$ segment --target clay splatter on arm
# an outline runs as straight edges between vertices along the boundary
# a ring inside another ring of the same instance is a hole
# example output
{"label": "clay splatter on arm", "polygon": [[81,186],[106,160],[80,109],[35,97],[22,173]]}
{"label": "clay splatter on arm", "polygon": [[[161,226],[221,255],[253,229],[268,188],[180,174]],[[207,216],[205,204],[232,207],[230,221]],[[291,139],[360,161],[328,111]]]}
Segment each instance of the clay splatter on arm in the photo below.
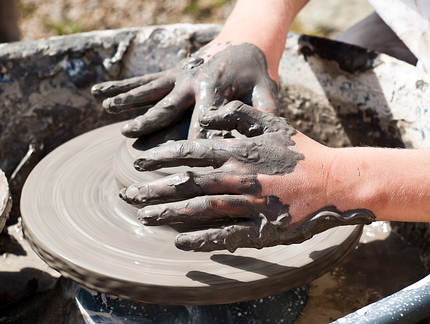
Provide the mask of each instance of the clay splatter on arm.
{"label": "clay splatter on arm", "polygon": [[135,163],[136,169],[142,171],[182,165],[195,166],[212,166],[215,170],[202,172],[189,172],[169,176],[149,183],[131,186],[123,190],[120,195],[126,201],[141,206],[137,216],[146,225],[158,225],[184,223],[189,224],[205,223],[212,224],[221,222],[223,225],[178,235],[176,244],[180,249],[202,251],[225,249],[232,251],[240,247],[262,248],[282,244],[299,243],[326,229],[339,225],[366,224],[371,222],[376,218],[370,210],[356,209],[342,212],[331,206],[320,208],[298,221],[292,222],[289,202],[275,193],[268,195],[263,194],[260,176],[264,175],[279,180],[288,187],[288,175],[294,172],[298,163],[305,160],[306,156],[296,150],[294,139],[296,132],[285,119],[258,111],[240,102],[234,101],[226,105],[206,112],[201,121],[201,125],[212,129],[237,130],[247,137],[228,139],[197,139],[184,141],[168,142],[150,150],[145,151]]}

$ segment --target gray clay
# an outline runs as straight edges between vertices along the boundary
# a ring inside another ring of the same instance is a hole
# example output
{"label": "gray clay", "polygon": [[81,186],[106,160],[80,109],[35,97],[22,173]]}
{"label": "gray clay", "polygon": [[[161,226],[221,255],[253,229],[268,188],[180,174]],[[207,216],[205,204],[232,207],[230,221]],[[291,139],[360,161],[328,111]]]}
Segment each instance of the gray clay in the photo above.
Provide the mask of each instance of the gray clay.
{"label": "gray clay", "polygon": [[10,212],[12,203],[10,195],[8,183],[5,175],[1,169],[0,170],[0,233],[1,233],[4,227]]}
{"label": "gray clay", "polygon": [[[168,176],[149,183],[131,186],[121,191],[120,196],[128,202],[142,207],[137,214],[144,225],[158,225],[183,223],[188,224],[207,223],[209,228],[180,234],[176,238],[177,247],[184,250],[207,251],[226,249],[232,252],[241,247],[261,248],[283,244],[300,243],[329,228],[341,225],[368,224],[376,218],[371,211],[362,209],[341,212],[331,205],[317,211],[298,224],[290,224],[289,206],[280,202],[279,198],[275,196],[261,197],[261,186],[257,178],[257,174],[283,174],[293,172],[297,163],[306,157],[295,150],[295,144],[291,137],[295,134],[295,130],[287,123],[286,119],[262,112],[238,101],[234,101],[222,107],[207,111],[201,121],[201,125],[210,129],[237,130],[247,137],[228,139],[198,139],[183,141],[171,141],[143,152],[142,157],[135,162],[136,170],[145,171],[182,165],[193,166],[213,166],[215,170],[203,172],[189,172]],[[209,226],[221,221],[224,226]]]}
{"label": "gray clay", "polygon": [[265,57],[262,51],[252,44],[245,43],[240,45],[216,44],[227,47],[212,57],[205,53],[207,49],[203,48],[180,63],[177,67],[161,72],[119,81],[111,81],[95,85],[91,90],[94,95],[104,100],[103,105],[107,111],[116,113],[132,109],[140,109],[144,114],[136,118],[125,125],[122,131],[125,136],[132,137],[143,136],[164,128],[179,120],[186,111],[194,106],[195,115],[192,120],[189,137],[212,137],[206,134],[207,130],[201,128],[198,121],[204,114],[205,110],[211,107],[218,107],[232,100],[242,100],[263,111],[275,113],[277,90],[276,83],[269,78]]}

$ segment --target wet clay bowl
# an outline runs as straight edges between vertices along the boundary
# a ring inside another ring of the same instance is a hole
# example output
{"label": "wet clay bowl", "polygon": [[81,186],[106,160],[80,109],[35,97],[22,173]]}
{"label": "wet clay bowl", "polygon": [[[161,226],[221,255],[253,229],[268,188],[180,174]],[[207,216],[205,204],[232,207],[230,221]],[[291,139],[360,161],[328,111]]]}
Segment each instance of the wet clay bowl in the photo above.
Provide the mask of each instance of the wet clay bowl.
{"label": "wet clay bowl", "polygon": [[362,226],[346,226],[328,230],[301,244],[260,249],[238,249],[233,255],[225,250],[211,253],[181,251],[175,247],[174,240],[178,231],[168,226],[146,228],[136,220],[136,208],[125,203],[118,197],[118,188],[133,182],[146,181],[177,171],[177,168],[141,173],[134,170],[132,164],[141,149],[156,144],[169,138],[181,138],[180,125],[150,139],[134,142],[119,135],[121,123],[100,128],[77,137],[55,149],[34,168],[24,186],[21,198],[21,205],[25,234],[40,257],[56,270],[87,287],[103,292],[148,303],[194,305],[229,303],[253,299],[275,294],[306,283],[321,275],[346,255],[355,245],[361,234]]}

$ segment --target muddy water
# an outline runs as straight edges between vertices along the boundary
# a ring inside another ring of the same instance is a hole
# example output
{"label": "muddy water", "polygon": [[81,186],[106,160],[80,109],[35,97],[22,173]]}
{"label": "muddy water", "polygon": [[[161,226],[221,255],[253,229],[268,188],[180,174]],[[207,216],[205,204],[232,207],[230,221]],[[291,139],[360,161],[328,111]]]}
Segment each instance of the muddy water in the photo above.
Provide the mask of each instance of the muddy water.
{"label": "muddy water", "polygon": [[376,222],[365,227],[360,243],[354,251],[350,253],[343,262],[321,277],[311,282],[308,302],[300,317],[295,323],[299,324],[316,323],[328,323],[332,321],[391,294],[420,279],[425,276],[424,267],[419,258],[417,248],[410,245],[397,234],[391,231],[390,224],[385,222]]}

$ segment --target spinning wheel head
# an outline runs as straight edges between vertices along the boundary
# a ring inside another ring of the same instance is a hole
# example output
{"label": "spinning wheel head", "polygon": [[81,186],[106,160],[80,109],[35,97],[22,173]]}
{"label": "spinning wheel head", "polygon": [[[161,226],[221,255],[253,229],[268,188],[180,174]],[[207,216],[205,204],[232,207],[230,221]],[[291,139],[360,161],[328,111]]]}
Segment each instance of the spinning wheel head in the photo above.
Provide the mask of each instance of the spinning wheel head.
{"label": "spinning wheel head", "polygon": [[51,266],[66,276],[92,289],[144,302],[166,304],[213,304],[237,302],[275,294],[306,283],[328,270],[354,247],[361,234],[362,226],[347,226],[330,229],[301,244],[260,249],[239,249],[233,254],[221,251],[211,253],[187,252],[177,249],[173,243],[179,229],[166,226],[146,227],[137,220],[135,208],[122,201],[118,195],[119,189],[132,183],[151,180],[179,170],[164,169],[156,172],[136,172],[132,166],[140,151],[170,139],[183,138],[186,124],[179,124],[168,131],[161,132],[150,138],[134,141],[125,139],[119,135],[122,123],[118,123],[97,129],[75,138],[54,150],[37,165],[28,178],[21,195],[21,209],[26,236],[38,254]]}

